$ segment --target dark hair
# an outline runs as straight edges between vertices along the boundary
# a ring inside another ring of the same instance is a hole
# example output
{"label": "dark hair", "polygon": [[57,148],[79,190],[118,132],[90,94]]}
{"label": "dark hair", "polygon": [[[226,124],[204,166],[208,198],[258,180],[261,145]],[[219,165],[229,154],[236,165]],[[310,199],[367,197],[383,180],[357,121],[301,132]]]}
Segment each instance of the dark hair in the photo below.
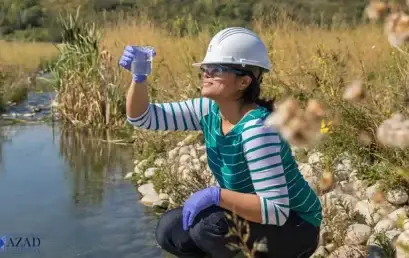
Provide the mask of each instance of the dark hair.
{"label": "dark hair", "polygon": [[[245,104],[255,103],[265,108],[270,112],[274,112],[274,105],[275,99],[268,99],[260,97],[261,90],[260,86],[263,80],[263,72],[262,68],[257,67],[253,66],[245,66],[245,67],[238,65],[231,66],[238,70],[244,71],[247,75],[251,77],[252,80],[249,86],[247,87],[242,96],[241,99]],[[256,78],[255,74],[258,74],[258,78]]]}

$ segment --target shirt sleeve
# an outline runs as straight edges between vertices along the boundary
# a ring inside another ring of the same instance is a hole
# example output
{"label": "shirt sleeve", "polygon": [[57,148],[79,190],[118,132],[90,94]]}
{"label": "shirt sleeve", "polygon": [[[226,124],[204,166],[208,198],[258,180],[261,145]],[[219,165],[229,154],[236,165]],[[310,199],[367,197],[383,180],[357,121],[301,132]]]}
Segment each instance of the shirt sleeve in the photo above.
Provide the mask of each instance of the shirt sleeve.
{"label": "shirt sleeve", "polygon": [[202,130],[200,122],[201,118],[209,112],[211,103],[213,102],[206,98],[195,98],[184,101],[164,103],[150,103],[146,111],[138,117],[127,117],[128,122],[134,126],[140,128],[155,130],[182,131],[191,130]]}
{"label": "shirt sleeve", "polygon": [[278,133],[275,129],[269,127],[265,127],[261,120],[252,120],[244,127],[242,135],[244,155],[247,162],[256,194],[260,197],[262,222],[264,224],[272,224],[280,226],[284,225],[289,215],[289,200],[288,189],[284,169],[282,164],[281,149],[281,139]]}

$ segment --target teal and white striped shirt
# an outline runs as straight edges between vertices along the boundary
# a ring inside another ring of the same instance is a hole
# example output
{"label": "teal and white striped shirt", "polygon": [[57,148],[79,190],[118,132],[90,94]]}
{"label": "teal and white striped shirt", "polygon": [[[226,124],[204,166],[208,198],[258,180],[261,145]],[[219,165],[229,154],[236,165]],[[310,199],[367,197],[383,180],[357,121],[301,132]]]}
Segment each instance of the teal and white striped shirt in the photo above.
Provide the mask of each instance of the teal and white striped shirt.
{"label": "teal and white striped shirt", "polygon": [[322,219],[322,210],[319,198],[303,178],[293,157],[288,143],[281,138],[279,132],[272,128],[264,126],[264,121],[269,114],[267,109],[260,107],[249,112],[224,136],[222,132],[220,112],[216,103],[206,98],[194,98],[186,101],[166,103],[151,103],[148,108],[141,116],[134,118],[128,117],[128,122],[137,127],[154,130],[202,130],[204,135],[209,166],[221,187],[239,192],[257,194],[261,200],[262,224],[284,225],[289,215],[290,209],[298,213],[300,217],[316,226],[320,226]]}

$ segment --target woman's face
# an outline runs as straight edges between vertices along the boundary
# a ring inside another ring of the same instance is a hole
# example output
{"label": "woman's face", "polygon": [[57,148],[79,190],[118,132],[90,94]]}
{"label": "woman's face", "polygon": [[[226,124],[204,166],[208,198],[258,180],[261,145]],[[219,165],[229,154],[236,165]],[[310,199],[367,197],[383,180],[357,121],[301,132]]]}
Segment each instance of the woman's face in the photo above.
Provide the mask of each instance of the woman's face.
{"label": "woman's face", "polygon": [[243,76],[243,72],[234,69],[223,65],[213,65],[202,65],[201,67],[203,79],[202,96],[212,99],[216,101],[231,100],[237,100],[240,96],[245,88],[250,84],[251,80],[250,76]]}

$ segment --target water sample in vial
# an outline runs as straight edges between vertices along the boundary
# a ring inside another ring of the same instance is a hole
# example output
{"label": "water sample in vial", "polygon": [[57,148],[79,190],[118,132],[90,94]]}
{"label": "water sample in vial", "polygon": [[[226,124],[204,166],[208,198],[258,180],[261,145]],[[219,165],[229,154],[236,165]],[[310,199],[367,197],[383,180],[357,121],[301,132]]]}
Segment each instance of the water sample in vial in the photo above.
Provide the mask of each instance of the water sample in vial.
{"label": "water sample in vial", "polygon": [[[147,54],[141,58],[134,58],[134,59],[131,64],[131,70],[133,74],[138,75],[145,75],[147,76],[151,73],[152,69],[152,63],[153,55],[151,54]],[[153,47],[137,47],[142,50],[144,51],[142,52],[148,52],[153,51]]]}

